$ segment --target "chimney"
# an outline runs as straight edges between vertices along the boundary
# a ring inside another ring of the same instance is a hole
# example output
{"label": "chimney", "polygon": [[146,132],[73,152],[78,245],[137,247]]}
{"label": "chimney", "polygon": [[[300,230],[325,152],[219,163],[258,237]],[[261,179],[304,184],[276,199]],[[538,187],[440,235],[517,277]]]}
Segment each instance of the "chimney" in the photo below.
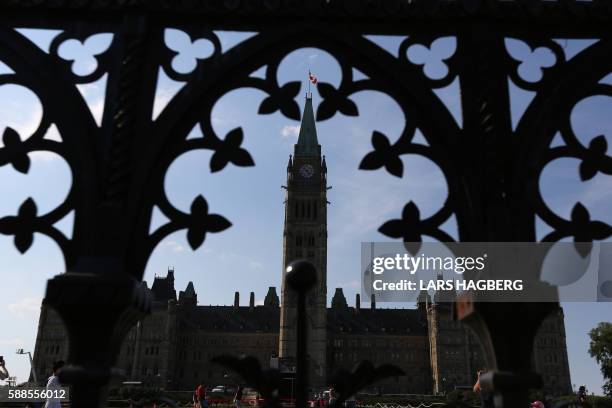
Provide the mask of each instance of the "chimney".
{"label": "chimney", "polygon": [[234,308],[238,309],[239,307],[239,292],[237,291],[235,292],[234,301]]}
{"label": "chimney", "polygon": [[376,304],[375,295],[373,292],[371,295],[371,309],[376,309]]}
{"label": "chimney", "polygon": [[255,299],[254,292],[250,292],[249,306],[249,310],[252,311],[254,310],[255,306]]}
{"label": "chimney", "polygon": [[361,301],[360,297],[360,294],[358,293],[356,294],[355,303],[355,312],[359,314]]}

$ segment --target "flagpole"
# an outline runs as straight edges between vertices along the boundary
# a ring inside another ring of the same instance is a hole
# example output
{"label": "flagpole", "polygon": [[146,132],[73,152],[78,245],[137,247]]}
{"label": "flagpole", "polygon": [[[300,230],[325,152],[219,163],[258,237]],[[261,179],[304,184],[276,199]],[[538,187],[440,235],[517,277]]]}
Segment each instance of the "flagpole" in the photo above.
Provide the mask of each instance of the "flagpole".
{"label": "flagpole", "polygon": [[311,96],[311,83],[312,81],[310,79],[311,73],[309,69],[308,74],[308,93],[307,97],[310,96]]}

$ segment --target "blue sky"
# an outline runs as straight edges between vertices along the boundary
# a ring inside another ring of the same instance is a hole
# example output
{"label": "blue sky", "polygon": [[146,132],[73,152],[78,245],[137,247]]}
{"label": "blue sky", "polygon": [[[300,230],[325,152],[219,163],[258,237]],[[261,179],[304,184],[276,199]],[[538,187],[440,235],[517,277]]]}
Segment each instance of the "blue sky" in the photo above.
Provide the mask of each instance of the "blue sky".
{"label": "blue sky", "polygon": [[[288,157],[297,138],[299,122],[290,120],[280,114],[256,115],[257,110],[265,94],[259,90],[241,89],[225,95],[213,108],[212,119],[215,132],[222,137],[240,125],[246,134],[243,145],[251,154],[257,166],[250,168],[230,166],[212,175],[209,169],[210,151],[194,151],[181,156],[171,165],[164,184],[170,201],[180,209],[187,210],[196,195],[205,195],[212,213],[221,213],[234,224],[222,234],[208,234],[204,245],[194,252],[187,245],[184,231],[176,232],[159,244],[148,263],[145,278],[150,283],[156,275],[164,275],[169,266],[175,267],[177,291],[193,280],[200,304],[231,304],[234,291],[241,291],[241,304],[247,304],[249,291],[255,291],[256,302],[262,302],[269,285],[280,287],[282,255],[281,250],[285,170]],[[358,171],[359,162],[371,149],[371,135],[374,130],[381,132],[394,142],[399,136],[407,119],[393,100],[384,94],[367,91],[350,96],[359,108],[359,117],[347,117],[340,114],[317,124],[319,139],[328,164],[329,193],[328,292],[331,297],[336,287],[342,287],[350,305],[359,289],[360,242],[389,241],[376,230],[386,220],[398,217],[405,203],[413,200],[426,218],[443,204],[447,194],[446,182],[437,166],[426,158],[413,155],[402,156],[405,171],[402,179],[391,176],[383,169],[375,171]],[[22,380],[27,376],[28,365],[25,357],[15,355],[14,348],[33,349],[41,299],[44,293],[45,281],[65,269],[60,251],[50,239],[38,234],[30,250],[22,257],[13,246],[12,237],[0,235],[0,258],[3,264],[2,273],[0,327],[0,355],[4,355],[10,370]],[[54,208],[67,196],[71,176],[67,163],[50,152],[31,153],[32,165],[28,176],[15,172],[11,166],[0,167],[0,217],[14,214],[25,198],[34,197],[42,214]],[[585,184],[579,181],[576,160],[564,159],[547,166],[540,183],[545,200],[552,210],[566,219],[577,200],[586,205],[594,218],[612,224],[609,202],[612,197],[612,180],[601,173]],[[602,376],[594,360],[587,355],[588,331],[602,321],[610,321],[612,308],[609,303],[565,303],[568,351],[573,384],[586,384],[590,391],[601,393]],[[312,70],[320,80],[337,86],[340,82],[340,67],[333,57],[320,49],[301,49],[290,54],[283,60],[278,73],[280,85],[290,81],[303,81],[302,90],[296,100],[303,107],[307,71]],[[17,130],[22,138],[29,136],[40,120],[41,107],[35,94],[18,86],[0,85],[0,135],[7,125]],[[593,97],[579,103],[572,113],[572,125],[584,145],[599,134],[605,134],[611,146],[612,122],[609,114],[612,104],[611,97]],[[74,72],[85,73],[96,67],[91,55],[101,52],[110,44],[111,35],[101,34],[85,42],[66,42],[60,49],[60,57],[75,60]],[[445,74],[446,67],[440,59],[454,53],[454,38],[436,40],[430,50],[421,46],[412,47],[407,53],[412,62],[423,63],[426,74],[436,78]],[[210,53],[210,44],[203,40],[192,43],[180,32],[167,30],[167,46],[182,52],[173,62],[174,69],[189,72],[197,58],[206,58]],[[532,51],[523,43],[509,39],[507,46],[511,56],[524,61],[519,72],[528,80],[539,80],[541,66],[551,65],[552,54],[543,48]],[[96,118],[102,113],[105,81],[105,77],[95,83],[79,87]],[[157,114],[181,85],[161,72],[155,104]],[[449,87],[436,91],[460,125],[462,116],[456,80]],[[517,122],[532,96],[510,84],[513,122]],[[402,38],[386,37],[368,37],[396,56]],[[54,32],[22,31],[46,51]],[[568,58],[593,41],[560,41]],[[239,33],[219,33],[225,50],[249,35]],[[69,236],[72,223],[70,214],[57,225]],[[444,227],[456,239],[456,226],[452,218]],[[152,229],[164,223],[162,217],[154,214]],[[547,234],[547,226],[539,222],[538,237]],[[62,136],[51,130],[47,137],[57,139]],[[315,111],[320,99],[313,88]],[[202,136],[196,127],[190,137]],[[7,71],[0,62],[0,73]]]}

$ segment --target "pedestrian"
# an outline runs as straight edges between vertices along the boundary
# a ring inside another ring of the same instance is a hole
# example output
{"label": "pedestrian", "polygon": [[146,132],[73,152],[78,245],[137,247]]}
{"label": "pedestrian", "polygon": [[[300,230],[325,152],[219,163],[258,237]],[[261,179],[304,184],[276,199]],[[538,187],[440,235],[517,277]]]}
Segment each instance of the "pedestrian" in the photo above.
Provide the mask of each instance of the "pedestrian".
{"label": "pedestrian", "polygon": [[578,394],[577,393],[578,404],[582,406],[588,406],[587,396],[587,392],[586,387],[583,385],[579,387]]}
{"label": "pedestrian", "polygon": [[334,405],[337,399],[335,390],[332,386],[329,390],[329,398],[328,405]]}
{"label": "pedestrian", "polygon": [[206,408],[208,407],[208,403],[206,399],[206,386],[202,384],[201,384],[197,387],[196,391],[196,395],[198,406],[198,408]]}
{"label": "pedestrian", "polygon": [[485,390],[482,390],[481,385],[481,375],[485,373],[485,370],[478,370],[477,373],[477,378],[476,382],[473,387],[473,391],[478,394],[479,394],[481,403],[481,408],[493,408],[493,397],[491,393]]}
{"label": "pedestrian", "polygon": [[[58,376],[65,363],[61,360],[53,363],[53,373],[51,377],[47,380],[46,390],[51,391],[59,391],[61,387]],[[61,408],[61,404],[60,399],[56,398],[48,398],[44,408]]]}
{"label": "pedestrian", "polygon": [[199,403],[198,398],[197,387],[192,396],[193,407],[195,408],[199,408]]}
{"label": "pedestrian", "polygon": [[235,408],[240,408],[241,406],[241,402],[243,394],[243,389],[241,385],[238,385],[234,398],[234,404]]}
{"label": "pedestrian", "polygon": [[5,366],[5,362],[3,356],[0,356],[0,380],[4,380],[8,378],[9,376],[8,370],[7,370]]}

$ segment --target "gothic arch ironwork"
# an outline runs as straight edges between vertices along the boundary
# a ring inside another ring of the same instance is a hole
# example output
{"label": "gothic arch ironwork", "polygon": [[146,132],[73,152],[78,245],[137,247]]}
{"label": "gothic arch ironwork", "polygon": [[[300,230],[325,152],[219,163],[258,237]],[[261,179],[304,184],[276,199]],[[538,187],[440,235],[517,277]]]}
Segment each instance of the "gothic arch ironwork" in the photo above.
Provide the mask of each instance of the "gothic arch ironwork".
{"label": "gothic arch ironwork", "polygon": [[[46,298],[64,318],[70,332],[71,352],[65,379],[75,384],[74,406],[87,406],[103,398],[119,342],[132,323],[150,308],[149,293],[139,285],[148,258],[159,241],[174,231],[186,229],[190,247],[199,248],[208,233],[222,232],[232,224],[220,214],[210,214],[205,197],[195,197],[188,213],[175,208],[165,195],[164,176],[173,159],[192,149],[212,149],[211,172],[220,171],[228,165],[253,166],[253,158],[241,146],[244,136],[241,127],[217,136],[210,122],[213,104],[229,91],[250,86],[268,94],[259,107],[260,115],[278,111],[292,119],[300,118],[295,99],[300,84],[277,82],[276,73],[283,57],[301,47],[317,47],[332,54],[343,71],[339,88],[320,82],[321,103],[317,113],[321,120],[337,114],[358,115],[358,109],[349,96],[363,90],[377,90],[392,97],[407,118],[404,131],[393,145],[380,131],[372,135],[373,151],[364,156],[360,169],[367,170],[385,167],[390,176],[403,176],[402,154],[422,154],[440,167],[448,186],[448,200],[430,217],[422,220],[418,206],[409,201],[399,218],[382,223],[380,232],[391,237],[420,242],[424,234],[446,242],[453,239],[440,228],[453,213],[457,219],[459,241],[535,241],[536,215],[554,229],[544,240],[555,241],[569,236],[582,243],[611,237],[612,226],[592,218],[585,206],[577,202],[569,221],[554,213],[541,196],[538,181],[545,165],[559,157],[579,158],[581,180],[588,180],[598,173],[612,175],[612,162],[604,135],[592,140],[588,147],[580,143],[569,122],[570,112],[579,101],[594,94],[612,96],[612,86],[599,81],[612,71],[612,7],[608,1],[478,0],[313,0],[135,1],[0,0],[0,59],[14,72],[0,75],[0,84],[19,84],[33,91],[41,101],[44,113],[38,129],[27,139],[12,129],[4,130],[0,162],[26,174],[30,164],[28,152],[46,150],[62,155],[72,171],[72,188],[59,207],[41,216],[34,200],[26,199],[16,214],[0,218],[0,233],[13,236],[16,248],[23,253],[31,247],[34,231],[46,234],[58,243],[64,255],[68,272],[49,281]],[[476,329],[488,352],[491,366],[497,370],[490,378],[503,405],[522,405],[529,387],[537,384],[537,377],[520,374],[528,368],[532,336],[551,306],[538,304],[516,305],[472,304],[461,316]],[[82,77],[72,71],[71,62],[58,56],[61,44],[70,39],[84,40],[98,33],[113,33],[111,46],[95,56],[98,67]],[[186,33],[192,41],[203,38],[211,42],[214,54],[198,61],[193,71],[181,74],[171,67],[177,52],[164,46],[164,29],[173,27]],[[409,46],[419,44],[429,48],[437,38],[455,36],[457,44],[454,54],[446,59],[447,76],[433,80],[406,56]],[[504,43],[507,38],[517,38],[533,50],[543,46],[557,58],[554,65],[542,69],[542,79],[533,83],[522,78]],[[75,85],[96,81],[108,74],[103,122],[99,127]],[[158,71],[161,67],[172,80],[187,82],[155,120],[151,120]],[[508,77],[519,87],[537,93],[514,130],[511,125]],[[433,91],[458,79],[461,90],[462,122],[461,127]],[[13,28],[17,27],[59,29],[47,54]],[[555,38],[595,38],[599,40],[567,61]],[[365,38],[364,34],[405,35],[397,58]],[[215,30],[253,31],[257,34],[223,53]],[[75,217],[72,240],[67,238],[53,225],[74,209]],[[155,205],[171,221],[149,235],[149,223]],[[57,126],[62,142],[43,138],[52,123]],[[429,146],[410,143],[417,128],[421,130]],[[186,139],[194,125],[201,126],[204,138]],[[559,131],[566,146],[550,148],[550,142]],[[524,327],[522,333],[510,332],[498,322],[501,315],[510,328]],[[368,78],[353,81],[352,67],[362,71]],[[266,67],[265,79],[249,76],[260,67]]]}

